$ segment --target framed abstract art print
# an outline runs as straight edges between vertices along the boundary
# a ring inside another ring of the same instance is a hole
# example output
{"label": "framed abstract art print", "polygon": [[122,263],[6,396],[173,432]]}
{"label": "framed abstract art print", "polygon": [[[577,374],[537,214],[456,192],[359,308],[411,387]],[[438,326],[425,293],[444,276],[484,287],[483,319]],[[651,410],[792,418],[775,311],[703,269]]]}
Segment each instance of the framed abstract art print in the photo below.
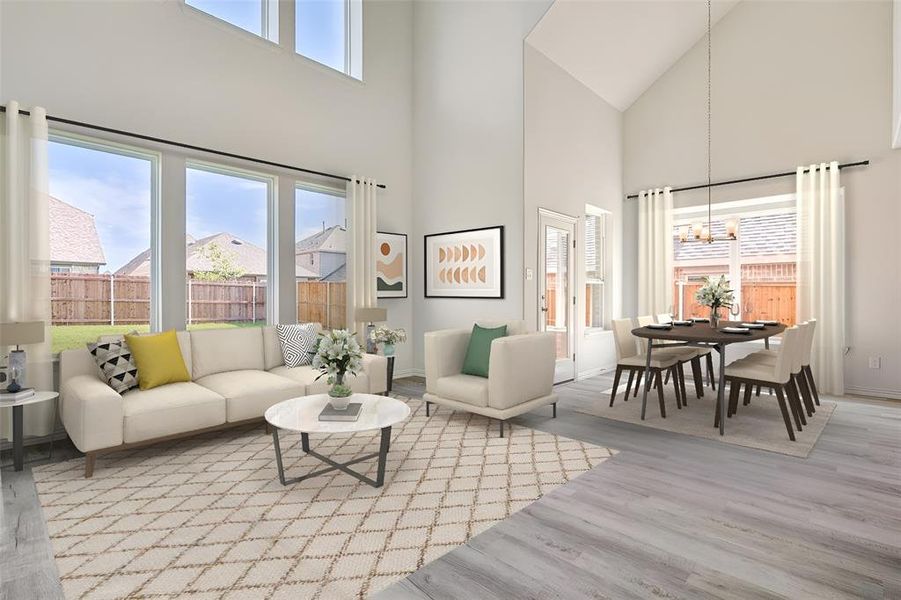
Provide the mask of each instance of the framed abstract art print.
{"label": "framed abstract art print", "polygon": [[504,226],[494,226],[485,228],[425,235],[425,298],[465,298],[500,299],[504,297]]}
{"label": "framed abstract art print", "polygon": [[408,298],[407,266],[408,268],[407,235],[403,234],[384,232],[376,232],[376,289],[378,298]]}

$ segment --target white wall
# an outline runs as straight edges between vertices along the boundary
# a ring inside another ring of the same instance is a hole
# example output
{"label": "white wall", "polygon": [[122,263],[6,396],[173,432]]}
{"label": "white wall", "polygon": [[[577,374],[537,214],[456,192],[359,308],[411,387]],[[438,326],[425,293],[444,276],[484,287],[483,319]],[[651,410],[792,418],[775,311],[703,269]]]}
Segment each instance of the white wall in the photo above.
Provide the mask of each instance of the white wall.
{"label": "white wall", "polygon": [[[868,2],[742,2],[716,25],[713,36],[713,178],[723,179],[788,170],[814,162],[871,159],[870,167],[843,170],[841,178],[846,190],[848,344],[851,348],[844,367],[848,392],[901,396],[901,325],[898,317],[901,295],[901,151],[891,149],[892,92],[891,87],[892,33],[891,1]],[[648,187],[702,182],[705,177],[705,80],[706,48],[702,40],[625,112],[625,155],[624,186],[627,194]],[[717,188],[713,194],[720,200],[751,198],[794,191],[794,177],[764,183]],[[624,273],[634,273],[635,242],[624,246]],[[634,312],[636,294],[634,277],[627,289],[623,310]],[[626,231],[635,231],[634,202],[626,200]],[[869,356],[882,356],[881,370],[867,369]],[[692,201],[687,194],[676,194],[677,203]]]}
{"label": "white wall", "polygon": [[[608,256],[607,318],[620,317],[621,281],[622,182],[622,114],[528,43],[525,58],[525,100],[524,267],[535,272],[535,279],[524,282],[524,316],[533,329],[538,326],[538,208],[545,208],[576,217],[584,216],[586,203],[609,211],[608,230],[610,252]],[[576,330],[577,368],[580,376],[590,375],[616,364],[611,331],[607,331],[585,337],[581,328]],[[581,218],[577,231],[577,290],[583,290],[584,239]],[[576,314],[577,323],[583,323],[584,295],[580,293]]]}
{"label": "white wall", "polygon": [[[45,106],[50,114],[333,173],[373,176],[389,186],[380,196],[379,227],[387,231],[412,232],[411,199],[411,169],[412,3],[404,1],[367,2],[364,11],[364,79],[361,83],[176,2],[50,2],[0,2],[0,101]],[[380,301],[389,311],[390,325],[412,329],[412,298]],[[412,344],[399,346],[397,372],[402,373],[412,366]],[[167,196],[164,182],[163,208],[176,215],[183,200],[177,193]],[[284,246],[281,257],[293,256],[293,225],[282,229]],[[290,286],[283,286],[282,305],[289,306]],[[292,207],[282,206],[281,217],[294,216]]]}
{"label": "white wall", "polygon": [[[478,318],[523,318],[523,39],[548,7],[549,1],[460,2],[439,0],[414,4],[413,171],[413,254],[411,288],[413,295],[417,367],[422,368],[422,336],[425,331],[469,325]],[[424,266],[421,252],[424,234],[504,224],[505,230],[506,298],[498,300],[424,298],[422,277]]]}

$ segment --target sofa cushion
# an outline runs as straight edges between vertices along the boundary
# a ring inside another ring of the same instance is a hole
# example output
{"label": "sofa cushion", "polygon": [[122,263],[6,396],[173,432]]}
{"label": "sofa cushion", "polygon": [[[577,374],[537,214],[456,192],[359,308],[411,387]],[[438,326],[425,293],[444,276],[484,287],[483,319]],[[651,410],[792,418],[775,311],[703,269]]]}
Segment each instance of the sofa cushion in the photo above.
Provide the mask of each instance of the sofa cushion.
{"label": "sofa cushion", "polygon": [[284,364],[283,356],[275,325],[262,327],[264,356],[264,369],[268,371],[276,367]]}
{"label": "sofa cushion", "polygon": [[262,329],[258,327],[199,330],[190,332],[193,369],[193,379],[196,380],[212,374],[243,370],[264,371],[264,350]]}
{"label": "sofa cushion", "polygon": [[[176,335],[184,363],[189,373],[192,373],[191,353],[190,336],[190,332],[182,330],[178,330]],[[124,341],[124,334],[107,334],[98,336],[98,343],[102,343],[112,341]],[[154,335],[154,333],[141,333],[133,332],[130,334],[145,335]]]}
{"label": "sofa cushion", "polygon": [[489,389],[489,379],[481,377],[463,374],[439,377],[435,383],[433,391],[435,395],[475,406],[488,407]]}
{"label": "sofa cushion", "polygon": [[233,422],[262,417],[266,409],[275,404],[287,399],[305,395],[305,386],[288,378],[260,370],[235,370],[205,376],[197,380],[196,383],[211,390],[224,397],[226,402],[226,418],[228,422]]}
{"label": "sofa cushion", "polygon": [[138,386],[137,369],[128,346],[123,340],[94,343],[86,346],[94,358],[104,379],[110,387],[120,394]]}
{"label": "sofa cushion", "polygon": [[529,332],[525,320],[496,321],[487,320],[480,320],[475,323],[481,327],[490,329],[502,326],[507,326],[507,336],[517,335],[521,335]]}
{"label": "sofa cushion", "polygon": [[124,421],[124,443],[131,443],[195,430],[222,424],[226,422],[226,403],[222,396],[193,382],[181,382],[164,385],[147,390],[135,389],[125,393],[122,398]]}
{"label": "sofa cushion", "polygon": [[[326,393],[330,387],[325,376],[316,380],[321,372],[311,366],[303,366],[291,368],[284,366],[274,368],[270,372],[279,376],[289,378],[305,386],[305,395]],[[369,378],[364,372],[357,375],[346,375],[345,384],[349,386],[354,393],[370,393],[370,383]]]}
{"label": "sofa cushion", "polygon": [[131,351],[134,361],[137,366],[137,378],[140,389],[147,390],[167,384],[179,382],[187,382],[191,380],[191,376],[182,357],[175,330],[149,335],[126,335],[125,340]]}

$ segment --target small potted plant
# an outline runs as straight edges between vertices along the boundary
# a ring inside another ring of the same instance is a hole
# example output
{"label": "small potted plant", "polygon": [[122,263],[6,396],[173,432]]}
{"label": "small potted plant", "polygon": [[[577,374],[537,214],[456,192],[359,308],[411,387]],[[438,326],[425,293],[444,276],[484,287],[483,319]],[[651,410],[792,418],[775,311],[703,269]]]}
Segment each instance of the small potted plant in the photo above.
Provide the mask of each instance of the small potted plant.
{"label": "small potted plant", "polygon": [[382,344],[383,352],[384,357],[395,355],[395,347],[397,343],[402,343],[406,341],[406,334],[405,330],[401,328],[397,329],[392,329],[384,326],[380,326],[371,331],[371,340],[377,344]]}
{"label": "small potted plant", "polygon": [[705,278],[705,283],[695,294],[695,298],[698,303],[702,305],[710,308],[710,326],[717,329],[719,322],[719,309],[723,307],[731,308],[734,302],[733,290],[729,288],[729,283],[724,274],[717,280],[713,280],[709,277]]}
{"label": "small potted plant", "polygon": [[345,382],[346,374],[358,374],[362,369],[362,363],[363,353],[359,343],[354,335],[346,330],[331,330],[320,334],[320,341],[312,361],[312,366],[320,370],[321,374],[317,379],[327,375],[327,380],[331,387],[328,393],[331,399],[330,404],[336,410],[346,410],[353,392]]}

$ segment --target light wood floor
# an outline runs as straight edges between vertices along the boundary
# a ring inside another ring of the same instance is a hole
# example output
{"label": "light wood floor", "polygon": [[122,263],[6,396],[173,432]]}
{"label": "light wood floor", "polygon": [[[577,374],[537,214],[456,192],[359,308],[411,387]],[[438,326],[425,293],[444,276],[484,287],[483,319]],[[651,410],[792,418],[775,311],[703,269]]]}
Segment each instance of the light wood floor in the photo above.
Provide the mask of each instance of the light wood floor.
{"label": "light wood floor", "polygon": [[[610,387],[609,376],[561,386],[557,420],[545,408],[513,420],[514,426],[527,426],[619,449],[621,453],[384,591],[378,598],[465,598],[469,599],[516,598],[901,598],[901,404],[842,401],[812,453],[806,460],[694,438],[577,413],[574,408],[601,401],[600,392]],[[62,598],[52,553],[29,469],[20,473],[2,471],[3,516],[0,546],[0,599]],[[421,378],[395,382],[396,393],[419,396],[424,388]],[[62,461],[76,452],[65,446],[54,458]]]}

